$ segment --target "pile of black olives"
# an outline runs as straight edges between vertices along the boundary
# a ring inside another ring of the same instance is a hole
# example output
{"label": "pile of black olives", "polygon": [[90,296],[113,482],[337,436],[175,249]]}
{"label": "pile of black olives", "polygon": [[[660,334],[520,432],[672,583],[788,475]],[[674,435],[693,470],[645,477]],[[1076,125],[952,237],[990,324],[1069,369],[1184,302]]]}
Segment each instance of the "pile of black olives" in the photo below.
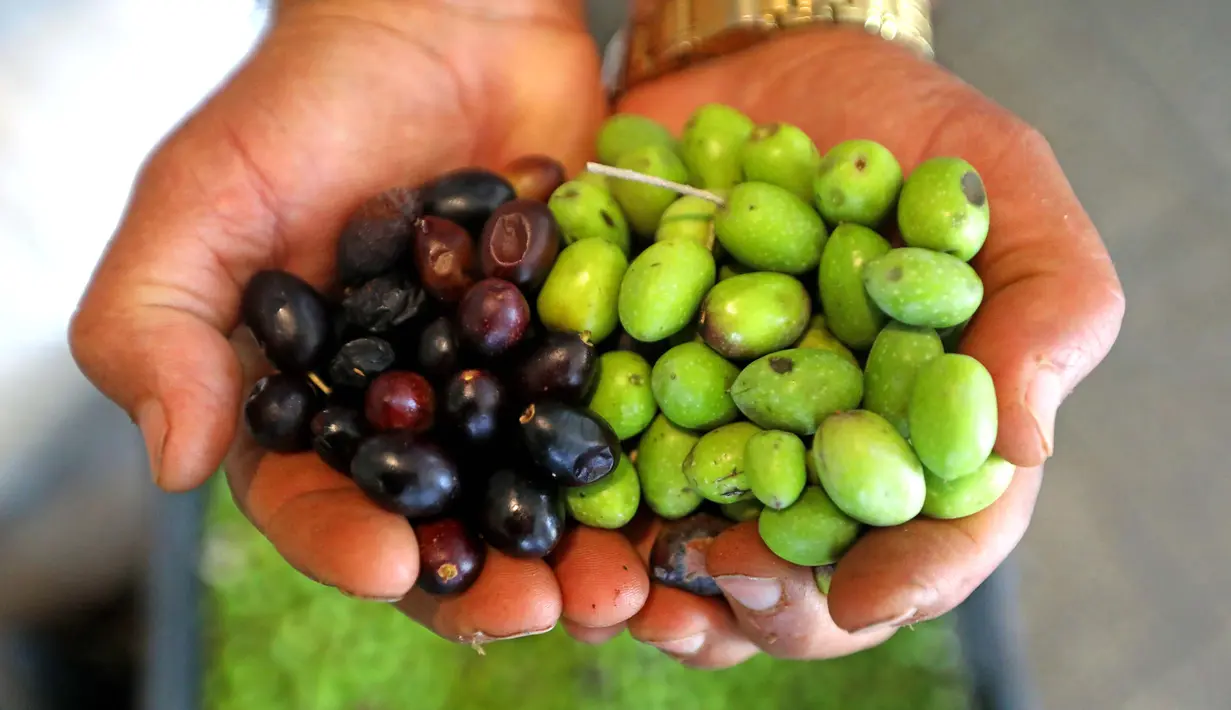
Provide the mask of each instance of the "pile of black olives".
{"label": "pile of black olives", "polygon": [[608,424],[583,405],[596,384],[598,355],[587,334],[548,332],[537,321],[532,303],[555,261],[562,238],[545,200],[564,180],[564,168],[550,158],[529,155],[500,173],[478,169],[457,170],[418,187],[391,190],[362,205],[348,220],[338,240],[336,299],[286,271],[261,271],[250,280],[243,295],[242,318],[277,371],[255,383],[244,406],[248,431],[263,449],[283,453],[314,450],[325,463],[350,478],[376,503],[411,520],[418,532],[422,565],[419,586],[432,594],[457,593],[469,588],[483,567],[486,544],[515,557],[543,557],[552,551],[564,532],[566,511],[560,488],[591,483],[611,474],[622,457],[619,439]]}

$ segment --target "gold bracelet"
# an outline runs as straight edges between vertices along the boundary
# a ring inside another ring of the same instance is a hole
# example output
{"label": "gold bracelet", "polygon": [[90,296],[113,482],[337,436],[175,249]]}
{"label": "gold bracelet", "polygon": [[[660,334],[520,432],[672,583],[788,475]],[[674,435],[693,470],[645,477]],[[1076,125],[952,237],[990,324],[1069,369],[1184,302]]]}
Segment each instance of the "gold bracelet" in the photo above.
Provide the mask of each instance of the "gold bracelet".
{"label": "gold bracelet", "polygon": [[731,53],[768,39],[781,31],[823,23],[863,27],[867,32],[905,45],[926,59],[934,57],[930,0],[633,0],[633,9],[626,36],[622,88],[674,71],[699,61]]}

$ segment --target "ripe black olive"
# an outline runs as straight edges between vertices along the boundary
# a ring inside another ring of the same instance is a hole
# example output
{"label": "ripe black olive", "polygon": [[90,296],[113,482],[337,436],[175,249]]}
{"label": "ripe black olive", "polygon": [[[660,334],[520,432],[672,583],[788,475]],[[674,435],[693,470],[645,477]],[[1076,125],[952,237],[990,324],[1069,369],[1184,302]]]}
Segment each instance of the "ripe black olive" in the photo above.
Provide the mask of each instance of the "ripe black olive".
{"label": "ripe black olive", "polygon": [[502,427],[501,415],[505,413],[506,406],[504,388],[495,376],[483,370],[464,370],[452,377],[444,389],[443,414],[465,443],[482,444],[494,440]]}
{"label": "ripe black olive", "polygon": [[490,216],[501,205],[514,199],[516,195],[514,188],[502,177],[492,172],[476,168],[464,168],[444,174],[427,184],[423,190],[424,214],[449,220],[463,227],[476,240]]}
{"label": "ripe black olive", "polygon": [[526,403],[544,399],[556,400],[569,404],[581,404],[592,392],[597,381],[598,355],[594,347],[584,335],[569,333],[550,333],[523,363],[517,377],[518,391]]}
{"label": "ripe black olive", "polygon": [[393,431],[369,437],[360,445],[351,463],[352,477],[369,498],[386,509],[414,520],[435,516],[445,511],[458,495],[461,486],[458,468],[452,459],[437,445],[421,439],[410,431]]}
{"label": "ripe black olive", "polygon": [[331,405],[315,415],[311,421],[312,446],[318,455],[327,465],[349,477],[352,460],[363,438],[369,434],[370,429],[360,412],[354,408],[337,405]]}
{"label": "ripe black olive", "polygon": [[307,379],[296,375],[285,373],[274,373],[259,380],[255,383],[245,403],[244,414],[247,427],[256,442],[263,448],[269,451],[288,453],[304,451],[310,449],[311,439],[310,422],[320,404],[320,398]]}
{"label": "ripe black olive", "polygon": [[429,594],[438,595],[455,595],[466,591],[480,576],[486,558],[486,544],[461,521],[453,518],[443,518],[414,526],[419,549],[419,576],[415,585]]}
{"label": "ripe black olive", "polygon": [[526,449],[536,464],[545,470],[561,484],[568,486],[586,485],[602,479],[614,470],[621,453],[618,437],[607,423],[589,410],[549,400],[534,403],[524,411],[519,420]]}
{"label": "ripe black olive", "polygon": [[282,271],[268,270],[257,273],[248,283],[243,292],[241,303],[242,320],[252,332],[268,358],[278,369],[285,371],[304,372],[314,367],[325,354],[332,332],[328,308],[324,299],[313,287],[295,275]]}
{"label": "ripe black olive", "polygon": [[549,554],[561,539],[565,525],[565,509],[564,500],[555,486],[537,477],[510,469],[503,469],[494,473],[487,481],[481,504],[481,523],[483,536],[489,544],[506,555],[522,558],[541,558]]}

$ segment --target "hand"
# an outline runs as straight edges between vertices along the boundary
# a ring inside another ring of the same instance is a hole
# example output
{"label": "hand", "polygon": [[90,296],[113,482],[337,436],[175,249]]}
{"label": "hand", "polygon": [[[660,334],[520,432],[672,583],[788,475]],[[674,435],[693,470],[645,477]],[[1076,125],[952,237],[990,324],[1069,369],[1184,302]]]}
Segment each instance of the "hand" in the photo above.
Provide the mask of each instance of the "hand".
{"label": "hand", "polygon": [[[899,627],[939,616],[958,605],[1004,560],[1026,530],[1041,479],[1043,462],[1052,454],[1056,408],[1105,355],[1118,334],[1125,301],[1110,258],[1043,138],[1022,121],[935,65],[917,60],[899,47],[856,31],[825,29],[783,36],[773,42],[640,87],[627,96],[619,111],[650,115],[677,131],[696,107],[707,102],[727,103],[758,120],[795,123],[813,137],[822,152],[845,139],[868,138],[882,142],[899,157],[907,173],[924,158],[943,155],[964,157],[980,171],[988,190],[992,219],[989,241],[973,262],[987,289],[984,304],[966,331],[960,349],[983,363],[992,374],[998,393],[1000,430],[995,450],[1019,467],[1011,488],[993,507],[967,519],[950,522],[923,520],[868,533],[839,562],[828,599],[818,592],[809,570],[777,560],[760,541],[754,524],[743,524],[718,537],[708,552],[708,571],[719,580],[730,605],[654,585],[644,609],[628,624],[633,637],[654,643],[693,666],[725,668],[762,651],[781,657],[817,659],[843,655],[883,642]],[[653,527],[641,536],[639,547],[645,553]],[[585,638],[598,641],[607,634],[591,630]]]}
{"label": "hand", "polygon": [[475,164],[494,168],[527,153],[549,153],[577,171],[588,156],[605,104],[598,78],[598,55],[581,19],[581,0],[496,0],[394,2],[389,0],[314,0],[284,3],[266,40],[226,86],[159,148],[141,174],[132,204],[81,303],[70,330],[73,353],[87,377],[138,421],[148,445],[155,478],[165,490],[180,491],[201,485],[223,463],[237,504],[293,566],[315,579],[356,596],[401,601],[400,608],[448,639],[481,640],[546,631],[561,617],[588,626],[618,625],[641,607],[648,589],[647,577],[627,539],[617,533],[582,530],[563,543],[553,562],[515,560],[492,553],[480,580],[465,595],[442,602],[411,589],[418,571],[417,543],[407,520],[377,509],[348,481],[310,455],[261,455],[237,426],[243,396],[258,373],[255,365],[244,367],[227,337],[236,329],[241,288],[257,269],[283,267],[322,287],[332,279],[334,244],[344,219],[359,203],[389,187],[421,183],[449,169]]}

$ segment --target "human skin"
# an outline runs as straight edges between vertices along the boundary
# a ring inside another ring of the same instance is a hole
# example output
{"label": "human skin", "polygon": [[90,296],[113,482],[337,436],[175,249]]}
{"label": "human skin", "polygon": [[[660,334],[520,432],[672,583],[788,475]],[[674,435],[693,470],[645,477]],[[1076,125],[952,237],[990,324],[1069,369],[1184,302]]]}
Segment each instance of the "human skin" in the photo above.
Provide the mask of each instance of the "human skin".
{"label": "human skin", "polygon": [[[202,485],[222,463],[239,507],[286,559],[304,574],[353,596],[390,601],[444,638],[479,643],[543,632],[562,622],[579,641],[600,642],[624,630],[696,667],[728,667],[762,651],[790,659],[840,656],[882,642],[899,626],[939,616],[958,604],[1006,558],[1028,526],[1045,460],[1052,454],[1056,408],[1111,349],[1124,313],[1124,296],[1105,248],[1040,133],[940,68],[860,31],[825,29],[785,34],[771,42],[638,87],[609,109],[598,81],[598,53],[584,25],[580,0],[297,0],[283,3],[265,40],[225,86],[158,147],[141,172],[131,203],[81,302],[69,337],[82,372],[141,425],[158,485],[173,492]],[[1020,467],[1008,492],[987,511],[956,521],[923,520],[867,533],[838,564],[829,597],[820,596],[810,571],[778,560],[760,542],[754,522],[734,526],[712,544],[707,565],[725,591],[725,599],[701,598],[649,583],[644,563],[658,523],[642,518],[622,532],[576,528],[549,560],[517,560],[492,552],[480,580],[462,596],[439,600],[412,588],[419,566],[414,532],[404,519],[379,509],[312,454],[272,455],[257,451],[238,423],[243,392],[265,369],[237,323],[241,286],[260,268],[285,268],[324,288],[331,282],[333,242],[346,215],[364,199],[390,186],[420,183],[449,168],[474,165],[496,168],[525,153],[553,154],[575,173],[590,156],[596,129],[609,110],[644,113],[678,133],[691,111],[707,101],[729,104],[756,120],[797,124],[824,150],[847,138],[872,138],[892,149],[907,173],[926,157],[958,154],[980,170],[993,206],[991,236],[973,263],[986,284],[985,303],[966,331],[960,350],[987,365],[999,395],[999,454]],[[815,86],[826,86],[824,101],[815,101]]]}

